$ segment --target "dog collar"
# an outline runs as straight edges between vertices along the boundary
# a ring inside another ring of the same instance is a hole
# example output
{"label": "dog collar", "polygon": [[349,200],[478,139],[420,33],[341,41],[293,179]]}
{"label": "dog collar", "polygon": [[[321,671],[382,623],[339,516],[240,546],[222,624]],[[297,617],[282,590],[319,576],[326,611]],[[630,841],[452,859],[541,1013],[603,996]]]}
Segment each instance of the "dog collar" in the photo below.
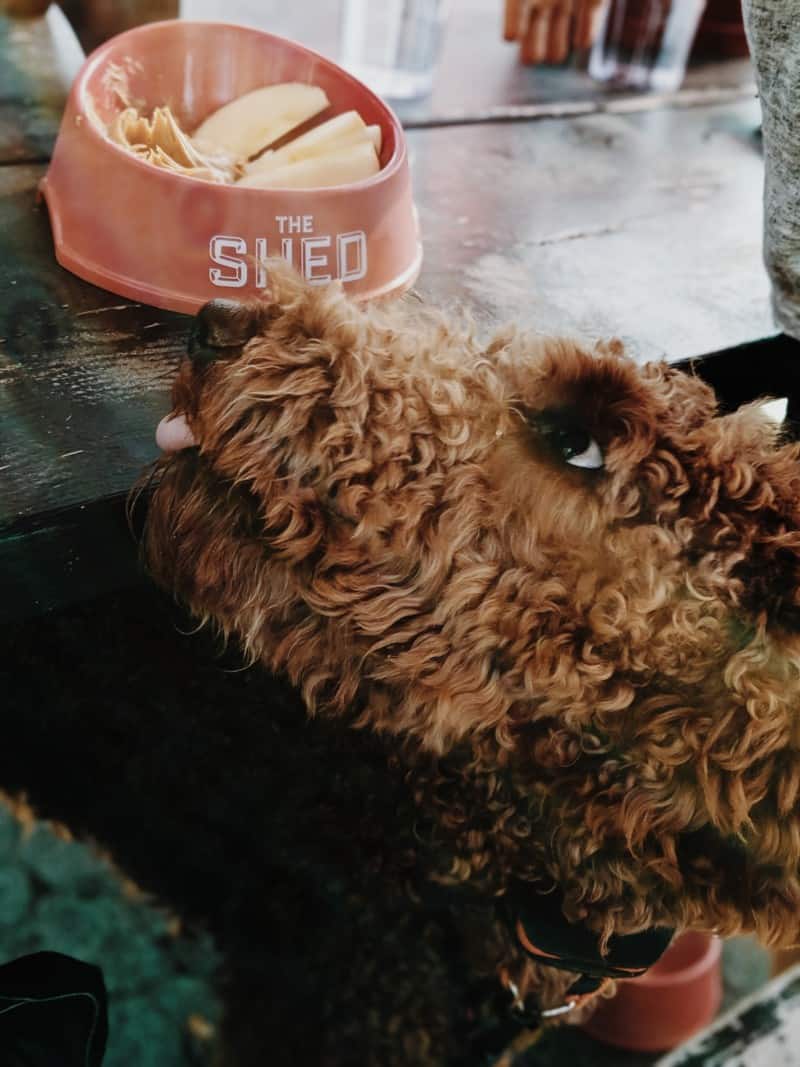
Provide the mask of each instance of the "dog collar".
{"label": "dog collar", "polygon": [[668,927],[655,927],[636,934],[611,936],[606,952],[601,952],[599,935],[582,923],[571,923],[565,918],[562,906],[563,899],[559,891],[546,894],[537,893],[529,883],[514,883],[506,898],[507,917],[515,937],[527,955],[537,963],[576,973],[580,976],[567,992],[565,1006],[549,1011],[558,1015],[570,1010],[583,999],[595,993],[610,980],[639,977],[662,956],[676,932]]}
{"label": "dog collar", "polygon": [[495,994],[486,993],[487,1013],[474,1006],[470,1012],[468,1037],[474,1061],[508,1065],[508,1048],[538,1031],[549,1020],[565,1015],[596,996],[603,987],[615,978],[630,978],[643,974],[665,951],[674,933],[672,929],[657,927],[639,934],[611,937],[606,954],[600,953],[599,936],[584,925],[567,922],[562,909],[563,896],[558,892],[541,894],[529,883],[515,882],[497,903],[513,937],[531,960],[575,973],[578,977],[567,990],[562,1005],[540,1008],[535,996],[525,997],[510,968],[502,967],[497,974],[502,994],[495,985]]}

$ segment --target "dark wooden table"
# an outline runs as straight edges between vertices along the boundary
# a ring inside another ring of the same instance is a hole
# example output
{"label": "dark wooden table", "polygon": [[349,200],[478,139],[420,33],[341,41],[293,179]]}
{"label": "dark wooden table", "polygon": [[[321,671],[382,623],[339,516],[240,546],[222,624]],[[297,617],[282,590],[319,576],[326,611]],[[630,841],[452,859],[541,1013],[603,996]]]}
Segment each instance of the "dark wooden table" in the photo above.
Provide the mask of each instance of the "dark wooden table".
{"label": "dark wooden table", "polygon": [[[544,333],[623,337],[636,358],[704,359],[701,368],[732,404],[762,393],[797,398],[800,361],[795,345],[776,333],[770,313],[768,284],[761,262],[761,188],[763,172],[758,135],[759,113],[746,62],[692,71],[685,90],[667,97],[613,95],[600,91],[580,71],[524,70],[487,26],[476,36],[475,13],[490,8],[472,0],[451,28],[437,86],[428,101],[404,107],[426,258],[418,289],[433,301],[467,305],[484,326],[513,318]],[[63,107],[64,89],[47,22],[15,23],[0,17],[0,598],[0,622],[39,612],[137,580],[136,551],[125,521],[123,500],[140,472],[156,455],[153,428],[168,408],[168,387],[185,344],[188,319],[117,297],[78,280],[55,264],[46,208],[36,199]],[[487,58],[483,82],[466,62],[484,38]]]}

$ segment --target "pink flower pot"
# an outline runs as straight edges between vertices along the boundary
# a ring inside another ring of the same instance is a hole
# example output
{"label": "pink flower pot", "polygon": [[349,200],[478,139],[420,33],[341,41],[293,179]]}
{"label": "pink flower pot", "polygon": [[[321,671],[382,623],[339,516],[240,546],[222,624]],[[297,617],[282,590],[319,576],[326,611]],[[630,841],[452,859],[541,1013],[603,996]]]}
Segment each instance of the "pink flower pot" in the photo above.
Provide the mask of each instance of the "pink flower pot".
{"label": "pink flower pot", "polygon": [[619,981],[615,998],[600,1001],[598,1008],[582,1028],[593,1037],[608,1044],[636,1051],[665,1051],[675,1047],[709,1024],[719,1008],[722,992],[720,940],[709,934],[691,931],[679,936],[662,957],[646,974],[638,978]]}

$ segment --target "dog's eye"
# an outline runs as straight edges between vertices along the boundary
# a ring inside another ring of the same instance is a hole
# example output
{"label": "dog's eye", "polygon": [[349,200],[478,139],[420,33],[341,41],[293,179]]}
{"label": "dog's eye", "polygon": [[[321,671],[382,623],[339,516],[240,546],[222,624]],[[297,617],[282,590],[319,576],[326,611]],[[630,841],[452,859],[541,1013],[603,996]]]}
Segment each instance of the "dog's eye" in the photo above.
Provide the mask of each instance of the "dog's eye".
{"label": "dog's eye", "polygon": [[546,444],[549,450],[569,465],[585,469],[601,469],[604,465],[604,456],[597,442],[580,422],[572,416],[564,413],[550,412],[541,412],[532,419],[534,427]]}

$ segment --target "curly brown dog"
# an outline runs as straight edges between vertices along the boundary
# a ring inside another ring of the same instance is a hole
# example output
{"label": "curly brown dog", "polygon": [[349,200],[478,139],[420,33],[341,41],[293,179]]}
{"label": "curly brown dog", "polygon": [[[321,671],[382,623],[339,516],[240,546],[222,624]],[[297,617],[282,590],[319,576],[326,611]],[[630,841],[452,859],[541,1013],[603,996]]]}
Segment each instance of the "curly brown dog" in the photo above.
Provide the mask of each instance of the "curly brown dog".
{"label": "curly brown dog", "polygon": [[[724,936],[753,930],[768,944],[800,941],[800,453],[753,404],[723,418],[707,385],[665,364],[638,367],[613,344],[588,350],[507,330],[485,345],[470,330],[410,300],[384,308],[355,306],[336,287],[312,290],[275,265],[269,298],[248,306],[214,302],[201,312],[172,396],[196,444],[164,458],[157,471],[146,527],[146,560],[157,581],[271,672],[291,680],[335,751],[358,754],[329,770],[331,797],[341,786],[349,801],[300,812],[285,809],[280,817],[300,827],[297,849],[331,853],[314,875],[334,902],[311,936],[301,917],[293,931],[300,977],[290,991],[258,954],[275,939],[279,879],[258,898],[264,913],[247,960],[232,958],[224,1063],[259,1066],[284,1020],[283,1046],[319,1064],[476,1064],[511,1036],[503,1021],[509,1004],[532,1019],[597,987],[591,975],[631,973],[657,955],[675,928],[710,928]],[[547,950],[548,924],[575,934],[583,948]],[[221,769],[235,780],[236,760],[220,752]],[[561,954],[573,970],[548,965]]]}

